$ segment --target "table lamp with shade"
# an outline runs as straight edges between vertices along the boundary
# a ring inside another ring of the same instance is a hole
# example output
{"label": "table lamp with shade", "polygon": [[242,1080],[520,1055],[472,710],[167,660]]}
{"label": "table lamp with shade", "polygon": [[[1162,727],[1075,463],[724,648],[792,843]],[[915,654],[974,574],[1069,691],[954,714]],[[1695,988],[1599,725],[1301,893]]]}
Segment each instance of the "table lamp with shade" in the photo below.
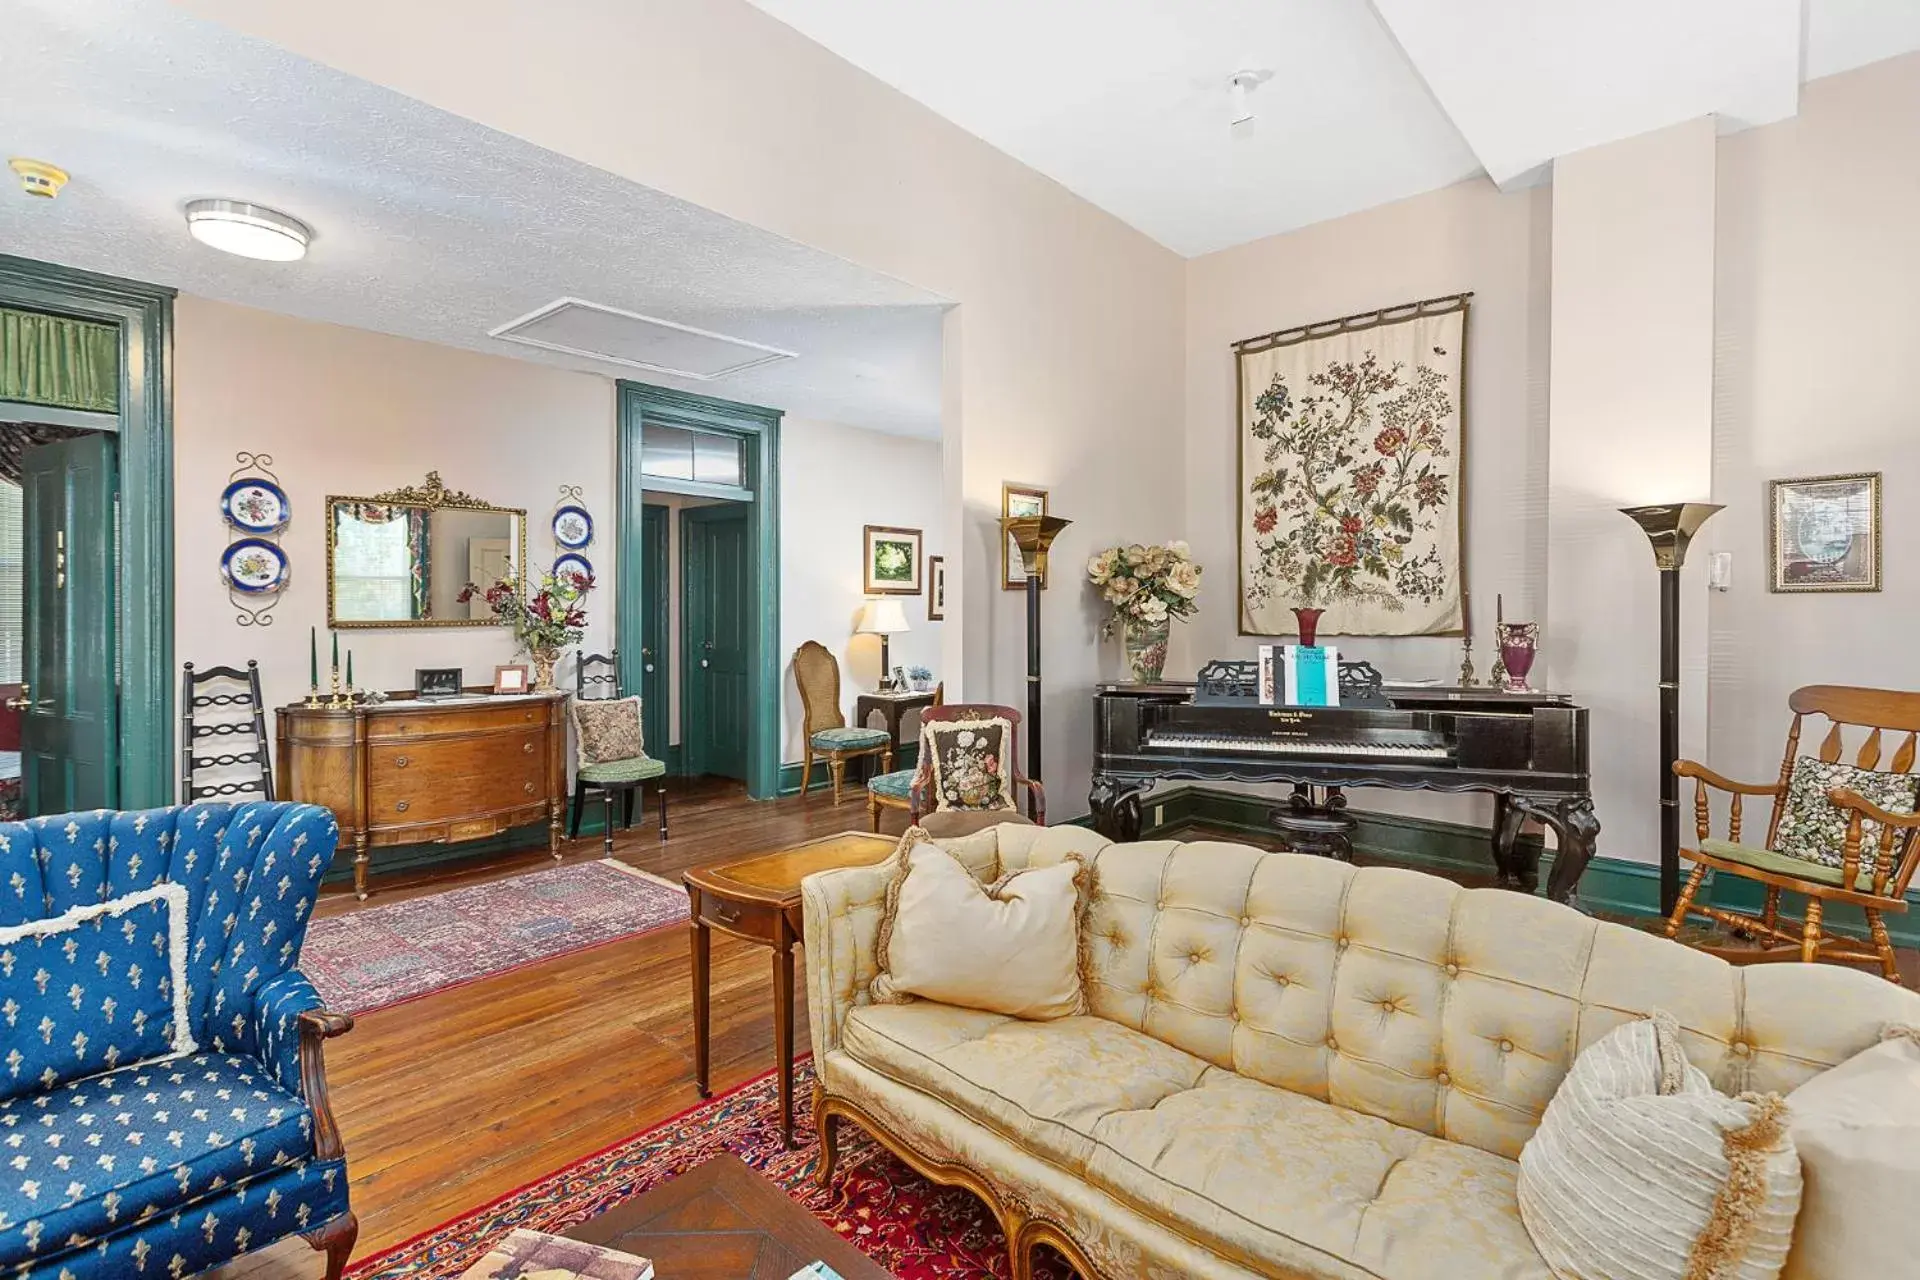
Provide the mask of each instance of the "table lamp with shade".
{"label": "table lamp with shade", "polygon": [[867,601],[855,630],[856,634],[876,634],[881,637],[879,690],[890,692],[894,687],[889,656],[889,636],[904,633],[910,629],[900,602],[890,597]]}

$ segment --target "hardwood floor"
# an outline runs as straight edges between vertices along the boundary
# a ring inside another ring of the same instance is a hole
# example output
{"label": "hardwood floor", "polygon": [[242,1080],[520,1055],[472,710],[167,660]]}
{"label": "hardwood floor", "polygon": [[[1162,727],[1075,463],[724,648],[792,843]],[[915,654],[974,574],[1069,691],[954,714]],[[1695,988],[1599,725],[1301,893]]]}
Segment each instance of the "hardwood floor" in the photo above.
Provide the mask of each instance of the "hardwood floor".
{"label": "hardwood floor", "polygon": [[[362,1223],[356,1258],[384,1249],[698,1103],[693,1087],[687,930],[676,927],[508,973],[361,1017],[352,1032],[327,1046],[328,1077],[349,1156],[353,1203]],[[685,868],[867,825],[863,790],[836,807],[823,795],[749,804],[737,784],[700,781],[674,786],[671,841],[661,846],[655,829],[637,814],[635,829],[616,836],[616,858],[675,880]],[[712,1075],[716,1093],[772,1067],[771,954],[715,933],[712,960]],[[369,906],[551,866],[543,847],[483,863],[375,878]],[[222,1280],[310,1280],[324,1273],[319,1256],[295,1238],[212,1274]],[[330,916],[362,908],[346,885],[325,892],[317,913]],[[567,844],[568,860],[602,857],[602,841],[596,836]],[[798,979],[797,1040],[806,1041],[804,969]],[[1920,954],[1906,950],[1901,959],[1910,986],[1920,982]],[[897,834],[905,827],[902,811],[885,810],[881,830]],[[1193,829],[1180,834],[1244,841],[1245,835]]]}
{"label": "hardwood floor", "polygon": [[[672,928],[490,978],[358,1018],[355,1030],[327,1045],[328,1080],[349,1156],[353,1204],[362,1224],[356,1259],[394,1244],[694,1105],[688,931]],[[701,780],[673,787],[670,841],[661,845],[655,827],[636,813],[635,828],[616,835],[616,858],[673,880],[688,867],[868,825],[863,789],[836,808],[825,795],[749,804],[737,784]],[[770,952],[715,934],[712,961],[712,1084],[718,1093],[773,1066]],[[317,915],[333,915],[552,865],[543,847],[476,865],[375,878],[369,903],[359,904],[347,885],[324,892]],[[319,1256],[296,1238],[213,1273],[222,1280],[306,1280],[324,1274]],[[568,860],[602,857],[602,841],[595,835],[566,845]],[[805,985],[797,978],[797,1039],[805,1040]],[[899,833],[904,813],[887,811],[881,829]]]}

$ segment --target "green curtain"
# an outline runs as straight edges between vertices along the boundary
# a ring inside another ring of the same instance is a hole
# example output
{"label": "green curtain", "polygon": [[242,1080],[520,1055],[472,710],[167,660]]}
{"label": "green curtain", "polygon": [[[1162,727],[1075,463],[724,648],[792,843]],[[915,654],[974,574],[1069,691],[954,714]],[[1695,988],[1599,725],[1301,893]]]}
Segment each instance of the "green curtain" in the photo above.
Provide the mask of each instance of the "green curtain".
{"label": "green curtain", "polygon": [[115,413],[119,407],[119,326],[55,315],[0,308],[0,399],[71,409]]}

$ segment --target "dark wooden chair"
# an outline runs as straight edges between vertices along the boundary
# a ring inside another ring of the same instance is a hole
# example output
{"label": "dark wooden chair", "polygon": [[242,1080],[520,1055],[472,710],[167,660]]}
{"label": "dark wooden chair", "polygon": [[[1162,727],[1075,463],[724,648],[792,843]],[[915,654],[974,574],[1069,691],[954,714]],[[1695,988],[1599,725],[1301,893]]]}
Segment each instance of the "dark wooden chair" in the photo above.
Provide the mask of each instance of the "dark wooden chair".
{"label": "dark wooden chair", "polygon": [[811,773],[816,756],[826,759],[829,767],[834,805],[841,803],[846,760],[863,757],[879,757],[879,774],[892,771],[893,740],[889,731],[847,726],[840,698],[840,675],[838,663],[830,651],[816,641],[806,641],[794,652],[793,668],[804,711],[802,797],[809,793]]}
{"label": "dark wooden chair", "polygon": [[[1866,730],[1851,763],[1863,770],[1878,770],[1890,733],[1895,740],[1887,771],[1912,774],[1920,725],[1920,693],[1821,685],[1799,688],[1788,699],[1793,716],[1778,780],[1770,784],[1736,783],[1690,760],[1675,761],[1675,774],[1696,780],[1697,849],[1682,849],[1682,857],[1695,864],[1664,930],[1668,937],[1676,937],[1689,915],[1704,916],[1761,942],[1760,959],[1791,958],[1780,953],[1792,947],[1801,961],[1877,962],[1887,980],[1899,982],[1899,970],[1883,914],[1908,910],[1905,894],[1920,862],[1920,813],[1888,811],[1844,786],[1828,791],[1828,798],[1846,817],[1845,835],[1838,841],[1839,866],[1829,866],[1778,852],[1775,847],[1807,716],[1823,717],[1829,725],[1814,758],[1827,763],[1840,762],[1846,750],[1844,728]],[[1709,869],[1760,883],[1765,889],[1764,907],[1758,916],[1695,901]],[[1823,931],[1825,905],[1832,902],[1852,903],[1864,912],[1871,937],[1871,945]],[[1772,797],[1771,811],[1763,844],[1742,844],[1742,798],[1748,796]],[[1727,839],[1711,836],[1710,789],[1730,796]],[[1797,924],[1779,913],[1784,891],[1806,896],[1804,923]],[[1864,821],[1879,823],[1879,839],[1863,846]]]}
{"label": "dark wooden chair", "polygon": [[[637,760],[592,763],[576,758],[568,839],[577,838],[588,791],[601,791],[605,810],[604,848],[608,854],[612,854],[615,800],[622,800],[622,826],[630,830],[634,815],[635,798],[648,778],[665,778],[666,764],[643,754]],[[607,654],[581,654],[576,667],[576,701],[597,701],[619,698],[617,650]],[[659,839],[663,844],[668,838],[668,793],[663,781],[659,791]]]}
{"label": "dark wooden chair", "polygon": [[275,799],[274,784],[257,660],[248,660],[245,671],[224,665],[197,671],[193,662],[183,664],[181,695],[180,804],[190,804],[203,800]]}
{"label": "dark wooden chair", "polygon": [[1045,826],[1045,794],[1042,784],[1026,777],[1021,767],[1018,738],[1022,714],[1012,707],[995,704],[957,703],[924,710],[921,719],[921,749],[915,772],[909,809],[909,824],[920,825],[936,836],[958,836],[979,824],[972,814],[940,809],[933,791],[932,769],[933,761],[927,729],[933,723],[1005,718],[1011,725],[1007,751],[1015,796],[1022,787],[1028,791],[1027,817],[1015,811],[1001,811],[993,822],[1015,821]]}

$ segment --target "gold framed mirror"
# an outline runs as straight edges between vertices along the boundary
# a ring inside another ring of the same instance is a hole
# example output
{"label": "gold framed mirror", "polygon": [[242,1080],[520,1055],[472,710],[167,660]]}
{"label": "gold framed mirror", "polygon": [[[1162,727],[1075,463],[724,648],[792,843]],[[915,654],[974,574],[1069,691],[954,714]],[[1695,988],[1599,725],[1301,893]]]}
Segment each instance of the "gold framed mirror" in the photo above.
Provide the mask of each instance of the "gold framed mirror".
{"label": "gold framed mirror", "polygon": [[371,496],[327,496],[327,623],[329,628],[402,628],[495,626],[496,616],[479,594],[464,603],[458,597],[469,581],[485,586],[509,571],[524,576],[527,569],[526,509],[496,506],[445,486],[438,472],[431,471],[422,486],[408,486]]}

